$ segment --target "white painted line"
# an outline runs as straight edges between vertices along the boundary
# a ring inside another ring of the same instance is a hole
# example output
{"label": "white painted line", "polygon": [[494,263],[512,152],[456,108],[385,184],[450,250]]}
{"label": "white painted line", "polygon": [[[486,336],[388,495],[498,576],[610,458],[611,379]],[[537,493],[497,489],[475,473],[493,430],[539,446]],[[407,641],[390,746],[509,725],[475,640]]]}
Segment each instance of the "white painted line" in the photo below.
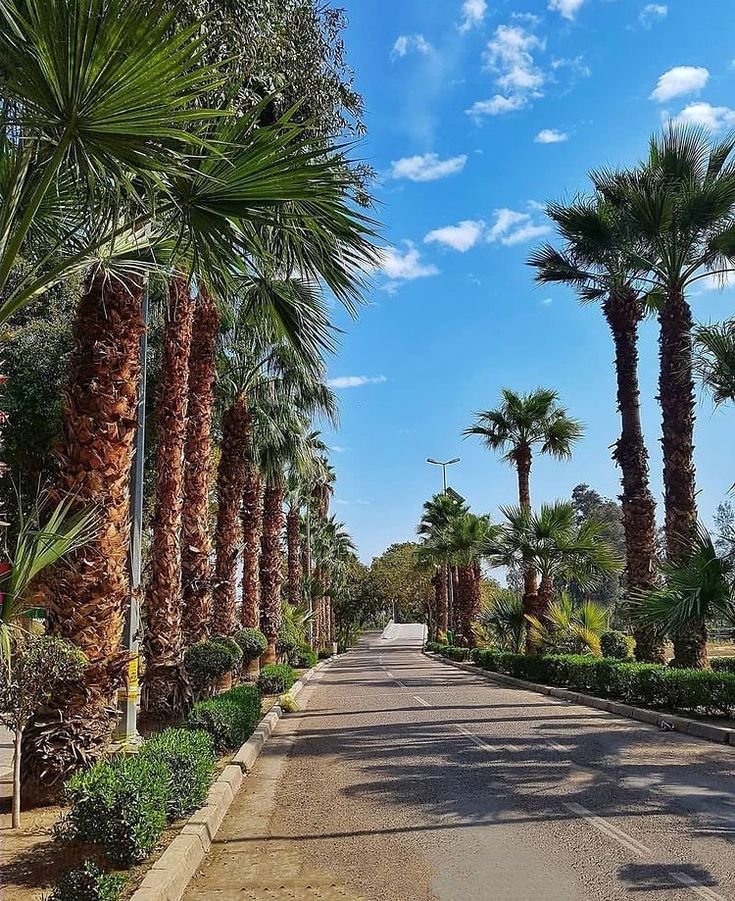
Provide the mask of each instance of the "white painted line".
{"label": "white painted line", "polygon": [[458,725],[455,728],[462,734],[468,738],[479,747],[490,754],[495,750],[485,743],[477,736],[462,726]]}
{"label": "white painted line", "polygon": [[710,901],[727,901],[727,899],[703,885],[697,880],[686,873],[677,871],[670,871],[670,875],[678,882],[692,891],[699,896]]}
{"label": "white painted line", "polygon": [[413,698],[417,701],[423,706],[427,708],[433,706],[428,702],[426,701],[422,698],[414,695]]}
{"label": "white painted line", "polygon": [[584,819],[604,834],[613,839],[640,857],[647,857],[653,853],[650,849],[609,822],[578,803],[564,803],[564,807]]}

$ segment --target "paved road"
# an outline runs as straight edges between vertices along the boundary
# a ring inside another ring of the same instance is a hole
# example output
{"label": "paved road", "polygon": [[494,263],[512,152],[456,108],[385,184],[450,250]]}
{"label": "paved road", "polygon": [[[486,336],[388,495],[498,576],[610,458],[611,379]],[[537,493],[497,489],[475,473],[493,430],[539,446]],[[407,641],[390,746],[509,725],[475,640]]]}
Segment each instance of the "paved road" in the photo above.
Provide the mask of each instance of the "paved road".
{"label": "paved road", "polygon": [[308,686],[304,694],[307,709],[284,719],[227,819],[204,869],[188,890],[185,901],[267,899],[368,899],[372,901],[528,901],[587,901],[642,898],[648,901],[735,900],[735,754],[733,750],[627,721],[602,712],[499,685],[421,656],[416,640],[386,642],[374,634]]}

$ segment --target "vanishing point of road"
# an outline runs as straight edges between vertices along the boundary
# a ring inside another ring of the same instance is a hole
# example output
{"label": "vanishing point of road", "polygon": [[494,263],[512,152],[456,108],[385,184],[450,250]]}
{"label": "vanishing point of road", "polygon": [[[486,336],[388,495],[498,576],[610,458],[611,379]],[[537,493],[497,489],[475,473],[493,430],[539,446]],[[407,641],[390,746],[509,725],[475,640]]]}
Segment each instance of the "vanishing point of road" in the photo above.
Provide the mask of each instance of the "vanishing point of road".
{"label": "vanishing point of road", "polygon": [[270,899],[339,899],[377,901],[476,901],[594,901],[638,898],[647,901],[735,901],[735,756],[733,750],[527,691],[506,687],[422,656],[418,639],[385,640],[377,632],[364,638],[359,647],[315,676],[299,699],[306,709],[284,718],[236,800],[201,870],[185,894],[185,901],[242,901]]}

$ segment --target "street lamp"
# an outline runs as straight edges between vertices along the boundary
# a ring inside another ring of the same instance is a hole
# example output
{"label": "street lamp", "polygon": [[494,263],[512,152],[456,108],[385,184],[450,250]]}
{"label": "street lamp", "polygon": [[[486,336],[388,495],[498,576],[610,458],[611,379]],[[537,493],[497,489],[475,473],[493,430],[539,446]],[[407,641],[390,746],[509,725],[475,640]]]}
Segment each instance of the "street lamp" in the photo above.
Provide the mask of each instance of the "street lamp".
{"label": "street lamp", "polygon": [[427,462],[430,464],[440,466],[442,467],[443,487],[444,494],[447,494],[447,485],[446,470],[447,466],[460,462],[460,458],[454,458],[448,461],[442,462],[431,458],[427,458]]}

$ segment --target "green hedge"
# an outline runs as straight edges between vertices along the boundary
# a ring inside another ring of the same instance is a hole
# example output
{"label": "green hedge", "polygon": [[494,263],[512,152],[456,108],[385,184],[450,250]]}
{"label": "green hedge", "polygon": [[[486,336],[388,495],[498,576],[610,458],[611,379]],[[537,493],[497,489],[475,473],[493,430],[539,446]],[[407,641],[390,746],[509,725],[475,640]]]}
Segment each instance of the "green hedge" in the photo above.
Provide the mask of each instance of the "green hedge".
{"label": "green hedge", "polygon": [[318,654],[308,646],[300,646],[297,650],[295,657],[296,661],[296,666],[301,669],[309,669],[315,666],[318,661]]}
{"label": "green hedge", "polygon": [[732,656],[728,657],[710,658],[710,664],[713,670],[717,672],[724,672],[735,673],[735,657]]}
{"label": "green hedge", "polygon": [[579,655],[526,656],[486,649],[475,649],[472,653],[473,660],[486,670],[502,673],[534,682],[563,687],[637,706],[669,710],[729,716],[735,711],[735,673],[679,669],[670,668],[662,665],[638,663]]}
{"label": "green hedge", "polygon": [[334,655],[331,649],[322,648],[318,652],[318,660],[325,660],[329,659]]}
{"label": "green hedge", "polygon": [[287,691],[293,686],[295,679],[295,675],[292,667],[287,664],[268,664],[261,668],[258,680],[258,686],[262,693],[268,695],[279,695]]}
{"label": "green hedge", "polygon": [[424,647],[426,651],[435,653],[439,653],[443,648],[447,648],[449,646],[443,642],[427,641]]}
{"label": "green hedge", "polygon": [[252,628],[244,628],[236,633],[234,638],[243,653],[243,659],[246,664],[261,657],[268,650],[268,640],[260,630]]}
{"label": "green hedge", "polygon": [[48,895],[44,896],[44,901],[118,901],[122,893],[126,880],[125,875],[109,874],[105,873],[92,861],[85,861],[81,866],[67,872],[59,884]]}
{"label": "green hedge", "polygon": [[186,723],[188,729],[205,731],[211,736],[217,753],[224,753],[239,747],[252,735],[260,719],[261,705],[261,695],[259,689],[252,685],[242,685],[231,689],[213,698],[196,703],[188,717]]}
{"label": "green hedge", "polygon": [[138,757],[163,764],[170,775],[169,794],[167,804],[167,819],[171,821],[187,817],[204,804],[213,776],[216,758],[213,737],[205,731],[170,728],[146,741]]}
{"label": "green hedge", "polygon": [[431,651],[451,660],[462,662],[470,659],[470,649],[465,647],[451,646],[443,643],[431,642],[427,642],[425,646],[426,650]]}

